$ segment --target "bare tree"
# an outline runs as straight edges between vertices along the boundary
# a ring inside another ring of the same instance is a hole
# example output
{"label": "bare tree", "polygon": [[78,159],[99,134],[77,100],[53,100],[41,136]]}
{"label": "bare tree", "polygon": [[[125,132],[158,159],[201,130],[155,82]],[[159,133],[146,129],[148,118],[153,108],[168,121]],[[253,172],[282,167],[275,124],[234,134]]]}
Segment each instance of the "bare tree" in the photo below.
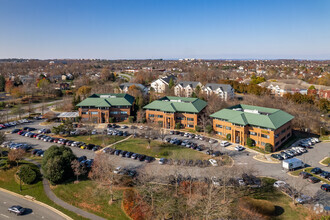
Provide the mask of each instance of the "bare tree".
{"label": "bare tree", "polygon": [[14,149],[16,150],[11,150],[8,154],[8,160],[14,162],[16,162],[17,167],[18,166],[20,159],[21,161],[24,157],[25,151],[22,149]]}
{"label": "bare tree", "polygon": [[78,179],[79,177],[80,176],[84,174],[86,174],[86,170],[84,166],[82,166],[78,160],[74,160],[71,162],[71,166],[77,178],[77,182],[80,180]]}
{"label": "bare tree", "polygon": [[115,174],[113,173],[114,167],[111,161],[107,155],[103,154],[96,154],[95,160],[94,160],[91,171],[90,171],[88,177],[97,182],[102,186],[103,186],[107,187],[110,193],[110,197],[109,204],[110,205],[113,203],[114,197],[113,187],[115,183]]}

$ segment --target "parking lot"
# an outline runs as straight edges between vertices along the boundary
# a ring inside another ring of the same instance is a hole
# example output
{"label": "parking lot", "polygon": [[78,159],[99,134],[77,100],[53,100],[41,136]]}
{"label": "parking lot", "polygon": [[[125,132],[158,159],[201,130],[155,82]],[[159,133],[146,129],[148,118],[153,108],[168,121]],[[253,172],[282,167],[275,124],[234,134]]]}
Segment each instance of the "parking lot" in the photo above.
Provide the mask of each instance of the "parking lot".
{"label": "parking lot", "polygon": [[[286,171],[282,169],[282,164],[266,163],[252,159],[258,153],[245,150],[241,151],[237,151],[233,148],[235,145],[228,147],[221,146],[219,142],[211,143],[207,140],[202,140],[175,134],[167,134],[164,139],[169,138],[173,139],[174,138],[181,141],[187,140],[199,146],[203,146],[203,152],[206,153],[207,149],[211,149],[214,151],[219,151],[233,158],[235,166],[242,170],[246,169],[255,170],[255,175],[262,176],[267,176],[282,180],[289,182],[295,180],[306,181],[302,179],[288,175]],[[216,167],[210,166],[206,167],[192,166],[179,166],[175,164],[169,165],[161,165],[156,161],[150,163],[142,162],[129,158],[125,158],[113,155],[109,155],[115,166],[118,166],[143,170],[143,172],[161,178],[165,175],[169,175],[180,174],[184,176],[191,176],[201,178],[208,176],[213,176],[225,168],[220,166]],[[314,145],[312,149],[308,149],[308,152],[295,157],[303,160],[307,164],[314,167],[319,167],[326,171],[330,171],[330,167],[325,167],[319,164],[320,159],[321,160],[330,153],[329,143],[325,143],[321,142]],[[34,148],[38,148],[45,150],[55,143],[43,142],[34,138],[24,137],[17,134],[7,134],[9,140],[22,143],[30,143]],[[88,150],[75,147],[70,147],[78,157],[85,155],[86,157],[91,159],[95,157],[95,152]],[[313,196],[320,188],[321,183],[308,183],[306,187],[306,193]],[[146,129],[142,129],[136,128],[133,129],[129,128],[116,128],[116,130],[122,131],[126,131],[130,134],[138,133],[146,135]],[[46,128],[51,128],[53,126],[42,126],[38,124],[42,121],[35,121],[24,126],[33,127],[37,129]],[[102,133],[105,129],[97,129],[98,133]],[[9,131],[13,130],[15,127],[4,129]],[[16,128],[24,127],[19,125]]]}

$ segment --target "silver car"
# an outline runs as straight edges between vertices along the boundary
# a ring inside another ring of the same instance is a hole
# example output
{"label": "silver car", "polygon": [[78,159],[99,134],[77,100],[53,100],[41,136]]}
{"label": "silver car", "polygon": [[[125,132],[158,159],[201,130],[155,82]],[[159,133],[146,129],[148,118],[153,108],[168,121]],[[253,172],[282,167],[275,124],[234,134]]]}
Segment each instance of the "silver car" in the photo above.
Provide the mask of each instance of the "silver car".
{"label": "silver car", "polygon": [[17,215],[21,215],[25,212],[25,208],[21,207],[22,206],[14,205],[16,206],[12,206],[8,208],[8,211],[11,213],[15,213]]}

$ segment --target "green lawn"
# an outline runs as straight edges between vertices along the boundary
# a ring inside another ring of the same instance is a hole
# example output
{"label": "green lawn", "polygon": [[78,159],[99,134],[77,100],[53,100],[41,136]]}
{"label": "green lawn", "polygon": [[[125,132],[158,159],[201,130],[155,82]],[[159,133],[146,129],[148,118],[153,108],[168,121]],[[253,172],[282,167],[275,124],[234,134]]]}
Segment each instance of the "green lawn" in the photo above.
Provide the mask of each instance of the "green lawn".
{"label": "green lawn", "polygon": [[305,219],[308,215],[308,210],[301,205],[294,206],[291,198],[286,195],[283,193],[275,189],[272,185],[276,180],[269,178],[262,178],[263,183],[265,186],[261,188],[252,190],[248,196],[249,196],[255,199],[263,199],[271,202],[277,207],[276,211],[276,215],[272,219],[294,220],[299,219]]}
{"label": "green lawn", "polygon": [[108,219],[112,219],[123,220],[129,219],[121,208],[122,200],[122,190],[115,190],[114,201],[111,205],[108,204],[110,197],[109,192],[106,191],[104,187],[98,187],[96,183],[90,180],[86,180],[75,184],[73,183],[58,185],[53,188],[53,192],[60,198],[70,204],[78,207],[87,211]]}
{"label": "green lawn", "polygon": [[67,139],[74,141],[75,141],[86,142],[84,143],[99,145],[104,147],[111,144],[121,140],[125,138],[126,137],[119,136],[101,135],[94,135],[90,136],[80,136],[68,137]]}
{"label": "green lawn", "polygon": [[176,159],[189,159],[193,160],[202,159],[206,159],[210,157],[203,153],[184,147],[165,143],[158,141],[151,141],[150,148],[148,148],[148,142],[146,139],[132,138],[117,144],[114,147],[117,149],[124,150],[146,155],[160,158],[160,157]]}
{"label": "green lawn", "polygon": [[330,184],[330,181],[326,180],[327,179],[322,178],[318,175],[312,174],[310,171],[315,167],[307,167],[309,168],[305,168],[297,170],[290,172],[291,175],[295,176],[299,176],[299,173],[303,171],[307,172],[314,176],[315,177],[316,177],[322,181],[328,184]]}
{"label": "green lawn", "polygon": [[[87,219],[77,215],[76,213],[69,211],[65,209],[51,201],[44,192],[42,181],[39,181],[38,183],[30,185],[23,185],[22,188],[22,192],[20,192],[19,187],[19,183],[16,182],[14,175],[17,171],[18,167],[14,167],[8,170],[0,170],[0,187],[19,194],[24,195],[28,195],[33,197],[37,200],[53,207],[64,213],[74,219]],[[19,165],[21,165],[29,162],[23,162]]]}
{"label": "green lawn", "polygon": [[321,163],[326,165],[329,164],[330,164],[330,157],[329,157],[325,158],[325,159],[321,161]]}

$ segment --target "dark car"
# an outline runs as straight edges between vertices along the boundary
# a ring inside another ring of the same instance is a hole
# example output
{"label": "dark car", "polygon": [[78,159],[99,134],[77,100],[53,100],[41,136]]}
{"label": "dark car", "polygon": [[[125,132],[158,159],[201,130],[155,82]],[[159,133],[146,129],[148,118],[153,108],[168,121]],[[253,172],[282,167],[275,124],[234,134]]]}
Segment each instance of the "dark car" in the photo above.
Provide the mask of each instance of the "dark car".
{"label": "dark car", "polygon": [[17,133],[21,130],[19,129],[15,129],[11,131],[12,135],[13,133]]}
{"label": "dark car", "polygon": [[328,192],[330,192],[330,184],[323,184],[323,186],[322,184],[320,188],[325,191]]}
{"label": "dark car", "polygon": [[72,146],[70,145],[75,141],[69,141],[65,144],[68,146]]}
{"label": "dark car", "polygon": [[119,156],[121,152],[121,150],[116,150],[115,153],[115,155]]}
{"label": "dark car", "polygon": [[92,150],[95,146],[94,144],[88,144],[87,147],[88,150]]}
{"label": "dark car", "polygon": [[127,152],[125,156],[125,157],[130,158],[131,157],[133,153],[131,152]]}
{"label": "dark car", "polygon": [[314,168],[310,171],[310,172],[314,174],[319,174],[323,172],[322,169],[321,169],[317,167],[316,167]]}
{"label": "dark car", "polygon": [[129,153],[126,151],[122,151],[121,154],[122,157],[125,157],[126,153]]}
{"label": "dark car", "polygon": [[216,151],[212,153],[212,156],[215,157],[222,155],[220,151]]}
{"label": "dark car", "polygon": [[324,171],[319,175],[323,178],[328,179],[330,176],[330,172]]}
{"label": "dark car", "polygon": [[25,130],[29,131],[33,131],[37,129],[35,128],[30,127]]}
{"label": "dark car", "polygon": [[208,149],[206,152],[207,155],[212,155],[213,154],[213,150]]}
{"label": "dark car", "polygon": [[25,212],[25,208],[21,207],[22,206],[14,205],[16,206],[12,206],[8,208],[8,211],[11,213],[15,213],[17,215],[21,215]]}
{"label": "dark car", "polygon": [[101,148],[99,145],[97,145],[93,147],[92,150],[92,151],[96,151]]}
{"label": "dark car", "polygon": [[319,179],[315,177],[312,176],[308,178],[308,181],[312,183],[316,183],[320,182],[320,179]]}
{"label": "dark car", "polygon": [[144,161],[146,157],[146,155],[139,155],[138,157],[139,161]]}
{"label": "dark car", "polygon": [[137,171],[133,170],[129,170],[127,174],[128,175],[131,177],[133,177],[137,176]]}
{"label": "dark car", "polygon": [[39,151],[42,149],[33,149],[31,153],[33,155],[34,155]]}
{"label": "dark car", "polygon": [[35,155],[40,156],[44,154],[44,151],[42,150],[40,150],[35,153],[37,154]]}
{"label": "dark car", "polygon": [[87,160],[87,157],[86,156],[82,156],[78,158],[77,157],[78,162],[81,162]]}
{"label": "dark car", "polygon": [[155,159],[153,157],[147,156],[145,159],[146,162],[149,163],[153,161]]}
{"label": "dark car", "polygon": [[272,157],[279,160],[283,160],[284,158],[279,154],[271,154],[271,158]]}
{"label": "dark car", "polygon": [[131,157],[131,158],[136,159],[138,158],[139,154],[133,153]]}
{"label": "dark car", "polygon": [[299,175],[300,176],[304,179],[306,179],[312,176],[310,173],[304,172],[300,172]]}

